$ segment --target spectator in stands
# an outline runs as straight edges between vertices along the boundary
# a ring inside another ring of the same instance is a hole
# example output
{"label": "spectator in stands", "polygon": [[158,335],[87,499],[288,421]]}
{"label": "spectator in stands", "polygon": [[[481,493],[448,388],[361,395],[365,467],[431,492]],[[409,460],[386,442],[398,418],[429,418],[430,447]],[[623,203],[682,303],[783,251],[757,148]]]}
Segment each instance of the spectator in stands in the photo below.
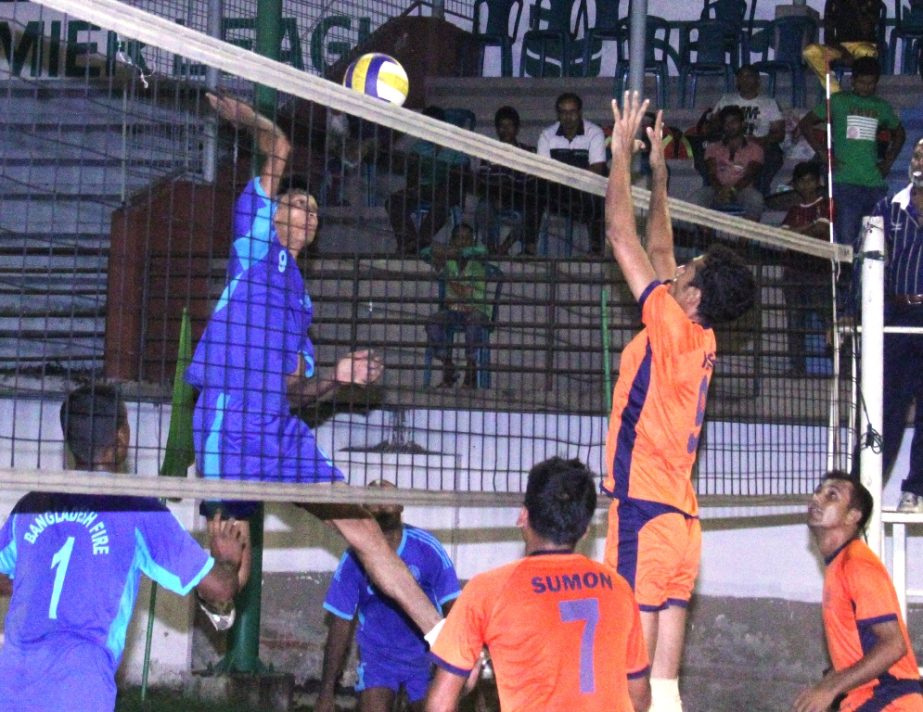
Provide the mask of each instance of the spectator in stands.
{"label": "spectator in stands", "polygon": [[[787,338],[791,375],[803,375],[806,371],[806,338],[809,331],[824,334],[829,327],[829,315],[831,311],[831,270],[829,261],[805,259],[804,255],[791,253],[784,264],[782,288],[789,317]],[[828,197],[822,193],[821,166],[816,162],[803,162],[796,165],[793,171],[792,186],[797,193],[800,202],[789,209],[783,221],[782,227],[800,234],[824,240],[828,239],[830,227],[829,215],[830,207]]]}
{"label": "spectator in stands", "polygon": [[[606,167],[604,132],[598,125],[582,119],[582,99],[576,93],[566,92],[558,97],[555,103],[558,121],[543,130],[539,139],[537,151],[539,155],[550,157],[574,167],[604,175]],[[602,198],[556,184],[543,185],[538,191],[539,204],[544,203],[549,211],[569,216],[588,225],[591,250],[599,254],[602,249],[604,207]]]}
{"label": "spectator in stands", "polygon": [[[827,0],[824,12],[824,44],[810,43],[803,51],[804,60],[819,78],[821,85],[825,85],[827,72],[832,61],[839,61],[851,66],[855,60],[865,57],[876,57],[878,53],[877,43],[883,5],[882,0]],[[830,93],[840,92],[840,86],[835,77],[831,76]]]}
{"label": "spectator in stands", "polygon": [[705,152],[705,158],[708,177],[708,185],[700,189],[694,194],[692,202],[707,207],[730,212],[742,212],[744,217],[756,221],[760,219],[764,206],[763,195],[755,188],[763,163],[763,149],[757,141],[747,138],[745,134],[745,117],[743,109],[734,104],[721,109],[718,117],[722,133],[721,140],[709,143]]}
{"label": "spectator in stands", "polygon": [[[422,634],[402,613],[399,607],[373,586],[356,554],[348,549],[341,559],[324,601],[324,608],[332,614],[326,641],[320,692],[314,712],[334,712],[335,686],[343,671],[355,630],[358,645],[359,667],[358,672],[359,712],[391,712],[397,695],[404,689],[412,712],[423,712],[423,702],[432,672],[431,660]],[[439,542],[431,533],[402,523],[403,506],[395,505],[368,505],[390,546],[415,574],[421,588],[440,611],[446,615],[461,589],[452,561]],[[374,481],[368,487],[395,488],[392,482]]]}
{"label": "spectator in stands", "polygon": [[445,301],[441,308],[429,319],[426,328],[429,344],[434,348],[435,356],[443,362],[443,377],[442,386],[452,387],[456,380],[456,370],[452,359],[451,346],[448,336],[449,329],[459,329],[464,331],[466,364],[463,386],[475,388],[477,369],[476,353],[486,340],[485,328],[490,322],[492,306],[486,297],[486,271],[483,259],[487,253],[485,246],[476,244],[473,228],[465,222],[454,227],[448,246],[436,244],[422,253],[422,257],[431,259],[433,266],[445,282]]}
{"label": "spectator in stands", "polygon": [[[434,235],[440,231],[447,221],[452,207],[462,203],[469,159],[464,153],[423,140],[417,140],[410,148],[403,163],[406,180],[405,188],[390,195],[385,204],[397,243],[399,254],[412,255],[431,243]],[[429,106],[423,111],[423,115],[442,121],[446,119],[445,111],[437,106]]]}
{"label": "spectator in stands", "polygon": [[[888,326],[923,328],[923,265],[919,256],[923,250],[923,226],[919,217],[923,212],[923,136],[915,142],[908,170],[909,183],[898,193],[879,202],[872,213],[883,218],[887,259],[885,282],[885,319]],[[887,477],[896,460],[907,424],[908,411],[911,401],[915,402],[913,433],[907,477],[902,482],[898,511],[923,513],[923,367],[923,337],[918,334],[892,333],[885,336],[884,349],[883,429],[882,438],[883,475]]]}
{"label": "spectator in stands", "polygon": [[[862,216],[870,213],[877,202],[886,196],[887,184],[885,179],[905,140],[905,133],[898,117],[889,103],[876,95],[880,71],[879,61],[872,57],[861,57],[853,63],[851,91],[842,91],[831,97],[830,106],[833,147],[833,195],[836,208],[834,229],[837,242],[846,245],[854,245],[860,229]],[[820,102],[812,111],[806,114],[799,124],[799,131],[815,151],[819,160],[826,164],[825,132],[815,131],[816,125],[827,118],[826,102]],[[877,143],[878,133],[882,128],[891,130],[881,159]]]}
{"label": "spectator in stands", "polygon": [[[535,212],[534,190],[527,188],[528,176],[505,166],[482,160],[479,164],[476,176],[476,190],[479,200],[476,210],[476,225],[485,245],[492,254],[505,255],[516,241],[522,242],[523,252],[534,253],[536,240],[535,219],[528,221],[533,228],[527,235],[524,229],[526,214]],[[503,106],[495,112],[494,123],[497,139],[504,144],[531,152],[535,151],[534,147],[522,144],[518,139],[520,124],[520,115],[512,106]],[[501,219],[506,214],[512,230],[501,245],[500,238]]]}
{"label": "spectator in stands", "polygon": [[761,85],[760,74],[750,65],[743,65],[736,71],[736,84],[737,92],[722,95],[716,104],[711,115],[714,119],[712,130],[717,133],[721,128],[718,118],[724,106],[737,105],[743,110],[745,123],[744,134],[748,139],[756,142],[762,147],[764,155],[763,165],[755,187],[766,197],[771,193],[772,181],[782,166],[784,159],[781,144],[785,137],[785,120],[775,99],[761,94]]}

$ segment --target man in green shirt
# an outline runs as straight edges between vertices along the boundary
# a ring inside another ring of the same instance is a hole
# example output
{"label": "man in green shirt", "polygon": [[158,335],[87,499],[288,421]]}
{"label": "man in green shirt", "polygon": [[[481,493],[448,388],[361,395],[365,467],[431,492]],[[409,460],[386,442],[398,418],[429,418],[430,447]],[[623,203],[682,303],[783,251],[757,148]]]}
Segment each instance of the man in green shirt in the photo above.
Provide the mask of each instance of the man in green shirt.
{"label": "man in green shirt", "polygon": [[[887,189],[886,177],[905,140],[905,132],[892,106],[876,94],[880,71],[878,59],[863,56],[853,63],[851,91],[843,91],[831,96],[830,103],[833,143],[833,167],[834,229],[837,243],[855,246],[860,231],[862,216],[870,214],[878,201],[886,195]],[[799,130],[814,149],[822,162],[826,162],[826,149],[823,133],[815,132],[815,126],[827,118],[826,103],[822,101],[800,121]],[[882,155],[879,155],[878,133],[882,129],[889,129],[889,136]]]}
{"label": "man in green shirt", "polygon": [[448,246],[434,245],[421,255],[430,259],[434,267],[445,282],[445,297],[443,305],[428,321],[426,328],[428,340],[434,351],[434,355],[443,362],[443,386],[449,387],[455,384],[456,376],[448,333],[450,329],[463,330],[465,335],[466,368],[464,379],[464,386],[472,387],[476,386],[477,352],[486,339],[485,330],[491,319],[492,306],[486,295],[487,286],[486,282],[487,272],[484,262],[487,252],[486,246],[476,244],[473,228],[465,222],[454,227]]}

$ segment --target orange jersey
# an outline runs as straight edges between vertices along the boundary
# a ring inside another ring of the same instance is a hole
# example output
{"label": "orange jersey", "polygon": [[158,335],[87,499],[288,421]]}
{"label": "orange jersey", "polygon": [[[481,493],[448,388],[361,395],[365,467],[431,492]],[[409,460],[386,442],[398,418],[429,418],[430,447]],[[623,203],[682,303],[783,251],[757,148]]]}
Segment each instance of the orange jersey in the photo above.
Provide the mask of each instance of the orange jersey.
{"label": "orange jersey", "polygon": [[697,515],[697,503],[691,479],[715,358],[716,344],[713,330],[691,321],[663,284],[654,281],[641,296],[643,329],[622,351],[618,380],[614,388],[606,451],[607,472],[603,487],[608,494],[619,499],[631,498],[667,504],[689,515]]}
{"label": "orange jersey", "polygon": [[496,676],[501,709],[505,712],[548,710],[580,710],[584,712],[633,712],[628,690],[628,679],[647,675],[649,663],[636,604],[628,585],[613,569],[578,554],[549,552],[536,554],[471,578],[452,608],[432,650],[438,664],[450,672],[464,676],[476,665],[483,646],[488,646]]}
{"label": "orange jersey", "polygon": [[842,712],[869,709],[908,712],[918,712],[923,710],[919,673],[905,624],[901,617],[895,589],[883,564],[863,541],[852,540],[827,562],[823,593],[823,617],[828,649],[834,669],[838,671],[855,664],[867,653],[876,640],[871,628],[876,623],[897,620],[908,652],[877,679],[851,690],[839,708]]}

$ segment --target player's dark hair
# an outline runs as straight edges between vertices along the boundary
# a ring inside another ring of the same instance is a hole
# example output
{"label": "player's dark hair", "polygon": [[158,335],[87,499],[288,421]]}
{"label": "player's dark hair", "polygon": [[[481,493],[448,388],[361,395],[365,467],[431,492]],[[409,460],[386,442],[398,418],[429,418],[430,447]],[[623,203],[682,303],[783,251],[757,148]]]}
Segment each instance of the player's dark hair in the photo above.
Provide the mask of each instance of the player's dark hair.
{"label": "player's dark hair", "polygon": [[849,482],[852,485],[849,505],[850,509],[857,509],[860,513],[860,518],[857,524],[857,534],[860,535],[864,533],[867,525],[872,513],[874,505],[873,497],[867,488],[863,485],[859,479],[843,471],[837,470],[833,470],[826,473],[823,478],[825,481],[831,479]]}
{"label": "player's dark hair", "polygon": [[881,66],[878,60],[873,57],[862,57],[854,60],[852,66],[852,76],[872,76],[879,78],[881,74]]}
{"label": "player's dark hair", "polygon": [[754,304],[756,287],[750,268],[736,252],[722,245],[712,245],[704,255],[704,265],[698,269],[692,283],[701,290],[701,299],[698,306],[698,315],[704,323],[711,325],[720,324],[734,320],[746,313]]}
{"label": "player's dark hair", "polygon": [[60,409],[60,420],[64,439],[78,464],[88,466],[98,462],[103,450],[116,444],[118,431],[127,424],[127,412],[118,390],[114,387],[102,384],[93,384],[80,387],[67,396]]}
{"label": "player's dark hair", "polygon": [[524,504],[529,516],[529,525],[541,537],[556,544],[574,547],[587,530],[596,506],[596,484],[591,473],[579,459],[566,460],[559,457],[553,457],[534,466],[529,474]]}
{"label": "player's dark hair", "polygon": [[294,174],[283,177],[279,182],[277,191],[277,195],[283,195],[290,192],[299,192],[308,193],[308,184],[307,179],[303,176]]}
{"label": "player's dark hair", "polygon": [[821,180],[821,167],[819,161],[808,161],[804,162],[801,162],[795,165],[792,176],[792,182],[794,182],[805,176],[812,175],[819,181]]}
{"label": "player's dark hair", "polygon": [[741,122],[745,121],[745,114],[742,108],[737,105],[727,105],[720,110],[718,115],[719,121],[722,125],[726,119],[731,116],[737,117]]}
{"label": "player's dark hair", "polygon": [[743,64],[737,69],[735,73],[735,77],[739,77],[743,74],[749,74],[759,76],[759,73],[756,69],[752,64]]}
{"label": "player's dark hair", "polygon": [[573,92],[564,92],[557,97],[555,104],[556,111],[560,109],[561,105],[565,102],[572,102],[576,104],[578,111],[582,111],[582,100],[580,96]]}
{"label": "player's dark hair", "polygon": [[496,112],[494,118],[494,123],[495,127],[499,126],[500,122],[504,120],[511,120],[518,130],[521,124],[520,115],[514,107],[506,105],[499,108]]}

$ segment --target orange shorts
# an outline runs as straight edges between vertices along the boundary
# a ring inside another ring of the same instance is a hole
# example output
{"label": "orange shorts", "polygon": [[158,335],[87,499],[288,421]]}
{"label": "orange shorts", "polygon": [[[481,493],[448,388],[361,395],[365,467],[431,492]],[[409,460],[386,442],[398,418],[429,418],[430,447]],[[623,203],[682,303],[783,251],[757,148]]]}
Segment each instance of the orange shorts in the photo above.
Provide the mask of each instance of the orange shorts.
{"label": "orange shorts", "polygon": [[604,560],[629,582],[634,591],[639,608],[643,611],[658,611],[672,605],[685,607],[690,600],[699,570],[701,549],[701,526],[698,518],[683,514],[671,507],[657,503],[613,500],[609,513],[607,540]]}

